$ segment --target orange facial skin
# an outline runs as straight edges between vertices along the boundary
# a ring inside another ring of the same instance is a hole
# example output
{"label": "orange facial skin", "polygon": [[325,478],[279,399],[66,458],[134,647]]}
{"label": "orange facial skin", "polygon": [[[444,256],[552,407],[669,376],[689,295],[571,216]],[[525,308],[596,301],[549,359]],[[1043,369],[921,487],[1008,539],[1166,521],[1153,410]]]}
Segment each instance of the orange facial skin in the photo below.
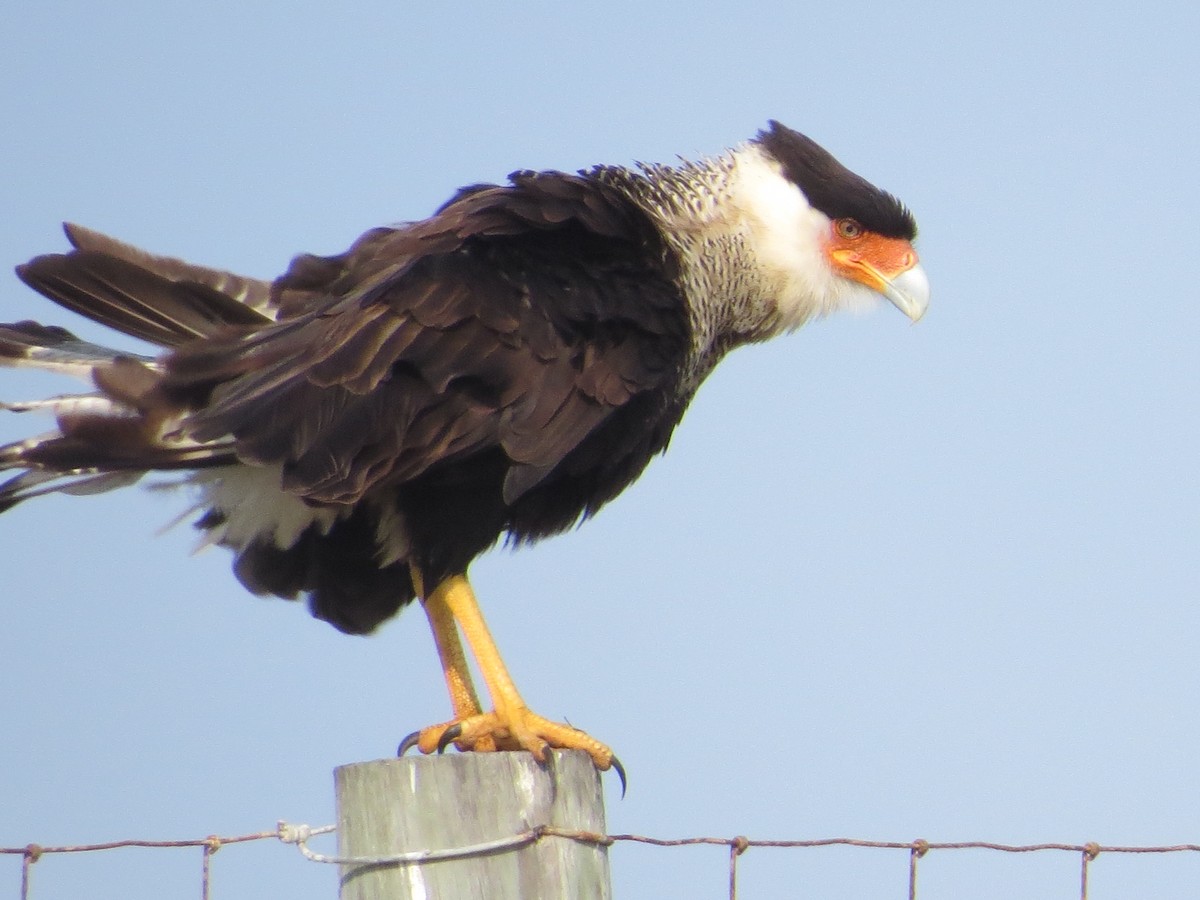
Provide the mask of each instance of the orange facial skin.
{"label": "orange facial skin", "polygon": [[890,282],[919,263],[918,256],[910,241],[902,238],[889,238],[867,230],[854,219],[842,218],[834,221],[826,251],[834,269],[841,274],[882,294]]}

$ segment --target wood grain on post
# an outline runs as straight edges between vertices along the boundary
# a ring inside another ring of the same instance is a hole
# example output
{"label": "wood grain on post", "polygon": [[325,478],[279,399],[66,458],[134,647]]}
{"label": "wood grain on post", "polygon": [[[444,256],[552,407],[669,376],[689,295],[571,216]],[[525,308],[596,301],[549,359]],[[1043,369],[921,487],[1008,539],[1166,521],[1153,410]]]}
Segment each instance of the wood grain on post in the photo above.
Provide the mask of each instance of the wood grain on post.
{"label": "wood grain on post", "polygon": [[[605,834],[605,822],[600,777],[588,755],[580,751],[554,751],[552,765],[541,767],[527,752],[473,753],[389,759],[341,766],[335,771],[339,857],[381,857],[405,852],[462,848],[513,836],[542,825]],[[463,898],[467,900],[608,900],[611,896],[606,846],[547,835],[525,845],[453,859],[405,864],[341,866],[340,900]]]}

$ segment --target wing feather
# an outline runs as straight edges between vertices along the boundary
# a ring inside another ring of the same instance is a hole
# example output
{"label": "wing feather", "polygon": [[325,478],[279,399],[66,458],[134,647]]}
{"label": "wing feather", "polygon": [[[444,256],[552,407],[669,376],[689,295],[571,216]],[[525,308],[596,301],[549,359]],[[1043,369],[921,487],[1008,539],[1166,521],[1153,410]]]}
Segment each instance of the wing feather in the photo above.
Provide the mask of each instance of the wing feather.
{"label": "wing feather", "polygon": [[180,348],[165,360],[164,391],[196,406],[180,427],[184,435],[203,442],[231,437],[242,459],[282,465],[285,488],[318,503],[352,504],[377,487],[405,482],[448,462],[499,449],[510,461],[503,492],[510,503],[538,485],[601,424],[639,395],[668,389],[687,343],[686,315],[650,222],[617,197],[598,197],[599,186],[574,176],[522,176],[511,186],[465,191],[430,220],[403,228],[374,230],[338,258],[299,257],[274,289],[292,318],[254,329],[253,334],[216,336]]}

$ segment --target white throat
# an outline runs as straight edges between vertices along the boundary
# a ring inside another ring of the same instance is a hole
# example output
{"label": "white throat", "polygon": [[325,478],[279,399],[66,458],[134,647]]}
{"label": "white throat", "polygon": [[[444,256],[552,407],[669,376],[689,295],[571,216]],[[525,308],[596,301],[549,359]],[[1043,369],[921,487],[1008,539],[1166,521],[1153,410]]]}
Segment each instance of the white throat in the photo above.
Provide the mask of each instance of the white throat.
{"label": "white throat", "polygon": [[801,189],[784,175],[781,165],[757,143],[747,143],[717,158],[674,166],[644,165],[635,170],[605,167],[592,173],[626,194],[653,217],[681,262],[680,285],[686,295],[693,336],[692,366],[684,375],[685,389],[694,388],[726,351],[739,345],[764,340],[845,307],[875,302],[872,291],[835,274],[825,252],[832,224],[828,216],[811,206]]}
{"label": "white throat", "polygon": [[811,319],[821,317],[872,296],[870,291],[839,276],[832,269],[825,251],[831,230],[831,220],[822,212],[812,207],[799,187],[785,176],[780,165],[757,145],[751,144],[734,151],[735,165],[729,187],[729,203],[738,215],[739,225],[747,236],[745,249],[759,278],[760,289],[771,298],[774,308],[773,327],[762,338],[799,328]]}

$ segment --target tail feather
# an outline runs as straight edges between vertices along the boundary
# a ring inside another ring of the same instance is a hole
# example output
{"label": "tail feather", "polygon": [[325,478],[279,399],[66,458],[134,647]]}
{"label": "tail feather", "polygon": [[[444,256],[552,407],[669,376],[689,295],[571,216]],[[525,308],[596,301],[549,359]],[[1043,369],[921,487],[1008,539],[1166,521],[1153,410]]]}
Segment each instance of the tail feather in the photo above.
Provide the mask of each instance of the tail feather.
{"label": "tail feather", "polygon": [[[59,429],[0,446],[0,470],[22,470],[0,485],[0,513],[26,499],[51,493],[92,494],[130,485],[152,470],[182,472],[230,465],[238,461],[227,443],[200,444],[161,437],[148,431],[145,419],[110,402],[107,411],[97,412],[105,401],[102,397],[63,398],[57,404],[5,404],[9,410],[44,408],[55,411]],[[89,411],[79,411],[85,400],[92,400]]]}
{"label": "tail feather", "polygon": [[[71,223],[64,223],[64,230],[72,246],[80,251],[91,252],[123,260],[172,282],[189,283],[206,287],[237,306],[245,307],[260,313],[262,318],[274,319],[276,314],[272,285],[270,281],[245,277],[226,271],[200,266],[175,258],[152,254],[99,232]],[[242,313],[226,303],[223,308],[231,315],[237,316]]]}
{"label": "tail feather", "polygon": [[[237,460],[228,441],[199,442],[180,437],[176,431],[183,410],[163,399],[157,390],[162,373],[156,360],[90,343],[62,328],[24,321],[0,326],[0,366],[26,367],[72,375],[92,382],[98,391],[0,403],[0,411],[50,413],[58,426],[56,431],[0,446],[0,470],[23,470],[0,486],[0,513],[27,498],[52,493],[91,493],[126,486],[152,470],[181,471],[233,464]],[[66,232],[73,248],[68,253],[39,256],[16,270],[26,284],[63,306],[125,334],[171,349],[233,327],[261,326],[273,321],[272,284],[150,254],[80,226],[66,225]]]}
{"label": "tail feather", "polygon": [[131,472],[192,470],[236,463],[237,459],[229,442],[197,443],[149,434],[142,418],[127,414],[108,416],[95,415],[59,416],[58,430],[0,446],[0,470],[21,468],[67,475],[106,472]]}
{"label": "tail feather", "polygon": [[[390,506],[316,504],[286,490],[281,465],[256,465],[244,448],[239,458],[227,426],[219,421],[198,425],[196,416],[217,384],[235,382],[224,391],[234,397],[248,385],[256,392],[267,392],[276,378],[295,377],[313,351],[306,329],[312,299],[340,277],[352,254],[327,258],[302,256],[278,283],[255,280],[150,254],[80,226],[66,225],[69,252],[38,257],[18,269],[19,276],[36,291],[91,320],[167,349],[168,363],[87,342],[64,329],[26,321],[0,326],[0,366],[27,367],[78,376],[92,384],[80,392],[26,401],[0,402],[0,412],[48,414],[57,426],[52,431],[0,446],[0,513],[28,499],[51,494],[93,494],[131,485],[153,470],[172,474],[154,486],[189,486],[199,498],[182,517],[204,510],[195,525],[206,533],[205,543],[228,547],[237,554],[236,574],[251,591],[292,598],[308,592],[312,613],[349,633],[367,633],[414,597],[406,560],[408,549],[398,510]],[[358,337],[364,354],[393,338],[391,330],[373,328]],[[390,231],[379,229],[361,239],[353,253],[366,254]]]}
{"label": "tail feather", "polygon": [[16,269],[18,276],[28,285],[66,308],[130,336],[164,347],[175,347],[190,340],[211,335],[225,325],[260,325],[271,321],[268,317],[206,284],[183,280],[177,281],[127,260],[98,251],[75,250],[70,253],[39,256]]}
{"label": "tail feather", "polygon": [[122,356],[148,363],[152,362],[149,357],[137,356],[84,341],[66,329],[54,326],[46,326],[27,320],[20,322],[0,325],[0,366],[35,368],[90,379],[95,368]]}
{"label": "tail feather", "polygon": [[27,470],[0,484],[0,513],[5,512],[24,500],[53,493],[61,493],[69,495],[85,495],[96,494],[128,486],[137,482],[145,473],[140,471],[124,471],[76,474],[67,474],[37,470]]}

